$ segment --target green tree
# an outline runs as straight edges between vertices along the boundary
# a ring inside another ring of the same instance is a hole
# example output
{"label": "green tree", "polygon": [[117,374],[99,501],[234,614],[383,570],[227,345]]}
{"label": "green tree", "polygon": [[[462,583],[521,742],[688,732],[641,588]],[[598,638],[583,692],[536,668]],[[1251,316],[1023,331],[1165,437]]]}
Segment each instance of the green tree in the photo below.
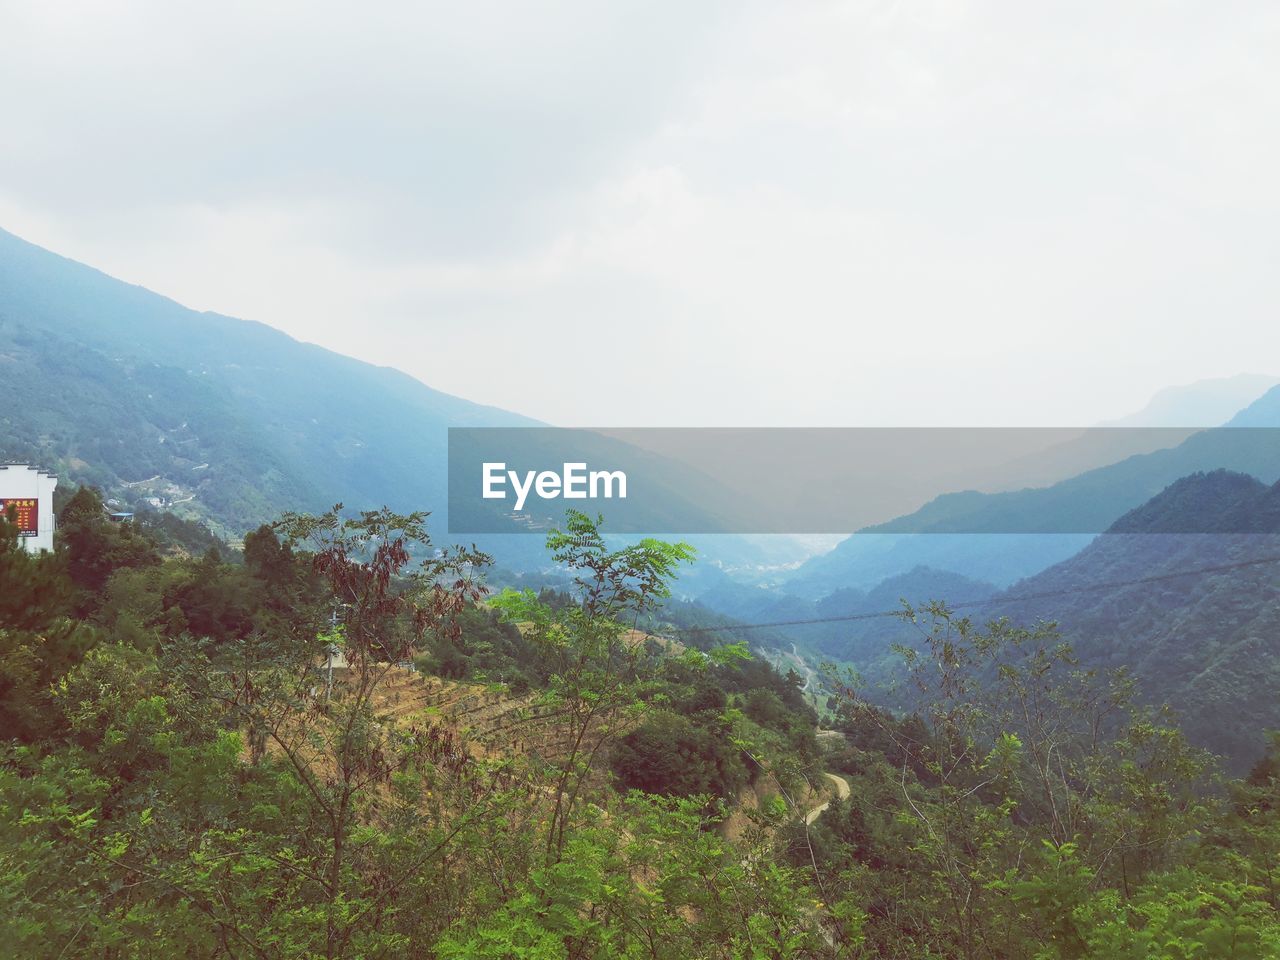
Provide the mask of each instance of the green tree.
{"label": "green tree", "polygon": [[51,554],[32,555],[26,551],[15,526],[0,516],[0,728],[8,736],[27,742],[50,735],[58,724],[49,693],[53,682],[78,662],[100,638],[98,632],[69,618],[75,592],[66,575],[64,558]]}
{"label": "green tree", "polygon": [[[919,610],[908,607],[903,617],[919,629],[919,643],[897,648],[905,662],[908,687],[898,695],[917,707],[917,719],[899,722],[875,706],[854,682],[833,681],[845,711],[889,741],[897,768],[898,820],[909,829],[896,931],[878,927],[889,943],[911,942],[961,958],[1026,954],[1036,931],[1050,930],[1063,957],[1082,947],[1070,913],[1081,902],[1084,879],[1117,884],[1132,892],[1147,874],[1183,856],[1212,812],[1206,804],[1207,756],[1190,748],[1168,719],[1134,705],[1132,683],[1125,675],[1101,676],[1082,667],[1050,623],[1027,629],[1002,620],[982,625],[953,615],[943,604],[930,604]],[[1035,926],[1028,927],[1028,908],[1034,908]]]}
{"label": "green tree", "polygon": [[129,523],[115,524],[107,519],[99,493],[90,488],[82,486],[65,506],[59,518],[57,549],[65,557],[68,576],[77,589],[76,616],[87,617],[97,610],[106,582],[120,568],[156,565],[160,560],[159,552],[151,540]]}
{"label": "green tree", "polygon": [[546,541],[554,560],[572,570],[579,595],[575,605],[556,608],[541,602],[533,592],[505,591],[492,602],[510,621],[520,623],[551,663],[552,675],[543,701],[562,717],[562,755],[555,763],[550,788],[552,803],[545,840],[545,862],[552,865],[564,852],[566,832],[588,778],[597,760],[608,754],[606,748],[632,725],[641,709],[642,695],[654,672],[643,645],[633,634],[636,620],[670,594],[669,584],[680,565],[693,559],[692,547],[650,539],[616,550],[609,550],[599,529],[600,520],[570,510],[565,530],[553,532]]}

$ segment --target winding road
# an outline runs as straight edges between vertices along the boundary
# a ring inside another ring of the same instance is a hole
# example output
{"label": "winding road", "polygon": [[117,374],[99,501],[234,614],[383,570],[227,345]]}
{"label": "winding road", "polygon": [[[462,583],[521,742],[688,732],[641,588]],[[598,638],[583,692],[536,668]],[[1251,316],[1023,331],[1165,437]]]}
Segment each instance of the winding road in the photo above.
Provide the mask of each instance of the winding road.
{"label": "winding road", "polygon": [[[846,779],[833,773],[825,772],[824,776],[834,783],[838,798],[842,800],[849,798],[851,791],[850,785]],[[808,812],[805,816],[804,821],[806,825],[812,825],[830,806],[830,798]]]}

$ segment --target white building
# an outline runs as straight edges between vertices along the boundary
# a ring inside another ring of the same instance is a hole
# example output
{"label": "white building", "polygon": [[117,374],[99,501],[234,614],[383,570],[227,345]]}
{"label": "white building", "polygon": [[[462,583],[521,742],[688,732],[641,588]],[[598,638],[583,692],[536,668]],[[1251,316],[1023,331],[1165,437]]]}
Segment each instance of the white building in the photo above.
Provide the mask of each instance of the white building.
{"label": "white building", "polygon": [[8,509],[11,505],[17,513],[17,523],[22,541],[29,552],[52,550],[55,525],[52,497],[58,481],[56,476],[32,466],[23,464],[0,464],[0,512],[8,518]]}

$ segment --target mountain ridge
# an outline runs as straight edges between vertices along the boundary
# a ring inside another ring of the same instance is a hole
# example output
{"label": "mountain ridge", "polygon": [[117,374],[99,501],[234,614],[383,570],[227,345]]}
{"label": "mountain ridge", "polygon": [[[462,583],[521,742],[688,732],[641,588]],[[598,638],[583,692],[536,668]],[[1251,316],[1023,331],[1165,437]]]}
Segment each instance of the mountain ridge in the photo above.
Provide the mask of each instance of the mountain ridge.
{"label": "mountain ridge", "polygon": [[1087,544],[1093,535],[1087,531],[1102,531],[1182,477],[1201,472],[1225,469],[1246,473],[1268,484],[1280,478],[1280,386],[1276,385],[1239,412],[1223,427],[1198,431],[1174,447],[1134,455],[1046,486],[996,493],[964,491],[943,494],[914,512],[864,529],[794,570],[783,585],[786,590],[815,598],[842,586],[871,587],[876,580],[923,565],[965,574],[977,569],[980,577],[1004,586],[1068,558]]}
{"label": "mountain ridge", "polygon": [[[37,246],[0,229],[0,355],[8,369],[0,394],[8,411],[0,419],[0,447],[7,455],[55,461],[68,481],[94,483],[121,500],[141,482],[140,495],[161,500],[180,513],[210,522],[232,537],[289,509],[321,509],[341,500],[353,507],[389,506],[406,511],[428,504],[444,507],[447,426],[534,426],[538,421],[443,393],[392,367],[376,366],[297,339],[264,323],[186,308],[179,302]],[[146,481],[158,472],[165,483]]]}

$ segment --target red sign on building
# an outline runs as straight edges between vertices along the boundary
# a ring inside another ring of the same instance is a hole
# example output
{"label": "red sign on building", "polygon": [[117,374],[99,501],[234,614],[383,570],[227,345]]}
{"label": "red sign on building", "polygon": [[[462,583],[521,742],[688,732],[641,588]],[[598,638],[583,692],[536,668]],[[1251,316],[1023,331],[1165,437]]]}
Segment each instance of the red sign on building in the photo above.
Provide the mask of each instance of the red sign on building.
{"label": "red sign on building", "polygon": [[38,500],[34,498],[10,498],[0,500],[0,515],[10,522],[16,524],[21,537],[34,537],[38,535]]}

